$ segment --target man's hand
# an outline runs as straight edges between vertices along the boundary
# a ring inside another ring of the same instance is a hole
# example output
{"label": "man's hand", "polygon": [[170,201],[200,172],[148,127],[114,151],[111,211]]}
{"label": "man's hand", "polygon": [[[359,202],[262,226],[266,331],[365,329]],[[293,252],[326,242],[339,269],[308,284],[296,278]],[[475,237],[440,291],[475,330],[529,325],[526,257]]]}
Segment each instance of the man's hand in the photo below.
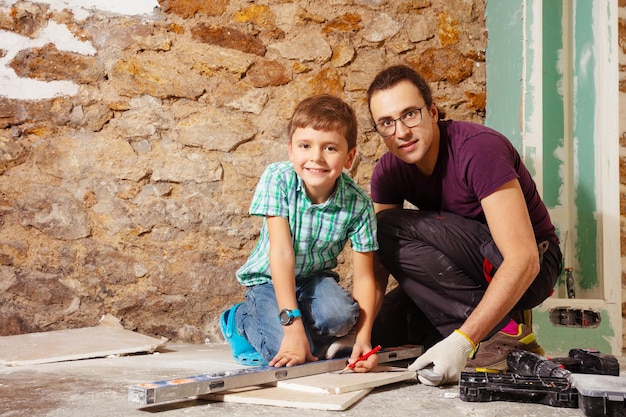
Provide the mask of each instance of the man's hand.
{"label": "man's hand", "polygon": [[279,367],[286,366],[292,366],[304,363],[308,361],[316,361],[319,359],[312,355],[308,341],[303,331],[301,332],[303,337],[298,337],[300,331],[291,337],[286,334],[283,338],[279,351],[273,359],[269,362],[269,366]]}
{"label": "man's hand", "polygon": [[434,386],[458,382],[460,375],[466,364],[470,353],[473,351],[474,347],[471,341],[459,331],[455,331],[447,337],[433,346],[421,356],[417,358],[413,364],[408,367],[409,370],[416,371],[428,367],[433,364],[432,371],[441,377],[441,381],[436,381],[430,380],[421,375],[417,376],[422,384]]}

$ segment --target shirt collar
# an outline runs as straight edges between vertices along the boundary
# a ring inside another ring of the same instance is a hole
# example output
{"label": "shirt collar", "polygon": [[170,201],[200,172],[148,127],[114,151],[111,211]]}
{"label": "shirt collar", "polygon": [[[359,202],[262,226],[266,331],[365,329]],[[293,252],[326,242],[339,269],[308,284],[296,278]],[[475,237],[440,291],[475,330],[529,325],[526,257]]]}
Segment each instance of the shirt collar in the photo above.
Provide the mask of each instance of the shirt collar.
{"label": "shirt collar", "polygon": [[[344,198],[345,188],[345,182],[344,173],[342,173],[336,181],[335,189],[327,201],[321,204],[317,204],[317,206],[322,207],[341,207]],[[311,201],[306,192],[302,178],[296,174],[297,180],[297,190],[303,194],[309,202],[313,205]]]}

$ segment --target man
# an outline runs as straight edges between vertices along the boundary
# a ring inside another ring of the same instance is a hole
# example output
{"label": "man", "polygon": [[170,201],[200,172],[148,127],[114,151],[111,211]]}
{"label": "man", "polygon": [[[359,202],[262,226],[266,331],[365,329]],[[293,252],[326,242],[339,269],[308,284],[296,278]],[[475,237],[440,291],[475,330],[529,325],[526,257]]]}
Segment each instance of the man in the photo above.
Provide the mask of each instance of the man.
{"label": "man", "polygon": [[[505,369],[508,352],[516,348],[543,353],[530,329],[512,319],[512,313],[529,309],[539,304],[550,295],[561,269],[562,257],[557,237],[547,209],[539,196],[534,182],[516,150],[504,136],[482,125],[457,121],[441,121],[444,117],[433,102],[430,88],[424,79],[410,67],[400,65],[387,68],[377,75],[368,90],[369,109],[377,131],[389,150],[377,163],[371,180],[371,192],[378,219],[379,259],[386,270],[379,278],[379,291],[385,288],[389,272],[397,280],[404,291],[440,333],[443,339],[430,348],[408,368],[414,370],[430,367],[442,380],[420,376],[421,382],[432,385],[456,382],[465,366]],[[406,201],[419,209],[402,209]]]}

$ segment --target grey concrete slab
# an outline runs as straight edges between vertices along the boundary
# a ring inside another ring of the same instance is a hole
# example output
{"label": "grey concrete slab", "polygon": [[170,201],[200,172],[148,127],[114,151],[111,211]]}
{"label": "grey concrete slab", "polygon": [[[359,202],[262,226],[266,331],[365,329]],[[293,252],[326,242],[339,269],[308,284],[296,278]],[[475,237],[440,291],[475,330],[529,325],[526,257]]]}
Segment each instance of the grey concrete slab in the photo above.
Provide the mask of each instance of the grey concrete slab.
{"label": "grey concrete slab", "polygon": [[101,325],[91,327],[34,333],[0,337],[0,365],[13,366],[31,365],[54,362],[84,359],[114,355],[122,355],[140,352],[153,352],[166,343],[167,339],[160,340],[131,331],[119,326]]}
{"label": "grey concrete slab", "polygon": [[411,382],[403,382],[377,388],[349,409],[344,411],[318,411],[255,405],[214,402],[198,399],[191,399],[172,403],[147,406],[130,403],[127,398],[129,385],[223,370],[238,368],[225,344],[202,345],[167,345],[161,353],[73,361],[13,367],[0,366],[0,416],[75,417],[136,417],[254,416],[325,417],[389,417],[422,416],[441,417],[464,416],[470,417],[511,416],[545,417],[584,416],[583,410],[512,402],[469,403],[460,400],[458,387],[434,388]]}

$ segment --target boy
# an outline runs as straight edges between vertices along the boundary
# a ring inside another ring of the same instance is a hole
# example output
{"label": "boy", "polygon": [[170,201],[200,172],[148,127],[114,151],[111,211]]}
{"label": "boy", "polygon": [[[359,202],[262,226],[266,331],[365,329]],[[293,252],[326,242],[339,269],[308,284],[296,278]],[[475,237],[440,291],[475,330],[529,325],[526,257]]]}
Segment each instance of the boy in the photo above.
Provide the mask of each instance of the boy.
{"label": "boy", "polygon": [[[330,358],[337,352],[333,342],[353,344],[350,363],[371,349],[371,331],[374,318],[376,289],[373,268],[373,253],[377,250],[375,214],[371,200],[342,169],[351,167],[356,154],[357,121],[353,109],[340,99],[329,95],[318,95],[306,99],[297,106],[288,127],[288,147],[289,161],[274,163],[267,167],[260,180],[251,204],[250,214],[265,216],[258,243],[246,262],[236,273],[238,281],[246,287],[246,302],[236,305],[221,315],[221,329],[238,363],[252,365],[291,366],[318,359],[322,354]],[[338,284],[338,275],[331,270],[337,266],[337,257],[347,241],[351,241],[353,253],[353,292],[352,296]],[[377,364],[376,354],[367,360],[358,362],[354,368],[355,372],[367,372]]]}

